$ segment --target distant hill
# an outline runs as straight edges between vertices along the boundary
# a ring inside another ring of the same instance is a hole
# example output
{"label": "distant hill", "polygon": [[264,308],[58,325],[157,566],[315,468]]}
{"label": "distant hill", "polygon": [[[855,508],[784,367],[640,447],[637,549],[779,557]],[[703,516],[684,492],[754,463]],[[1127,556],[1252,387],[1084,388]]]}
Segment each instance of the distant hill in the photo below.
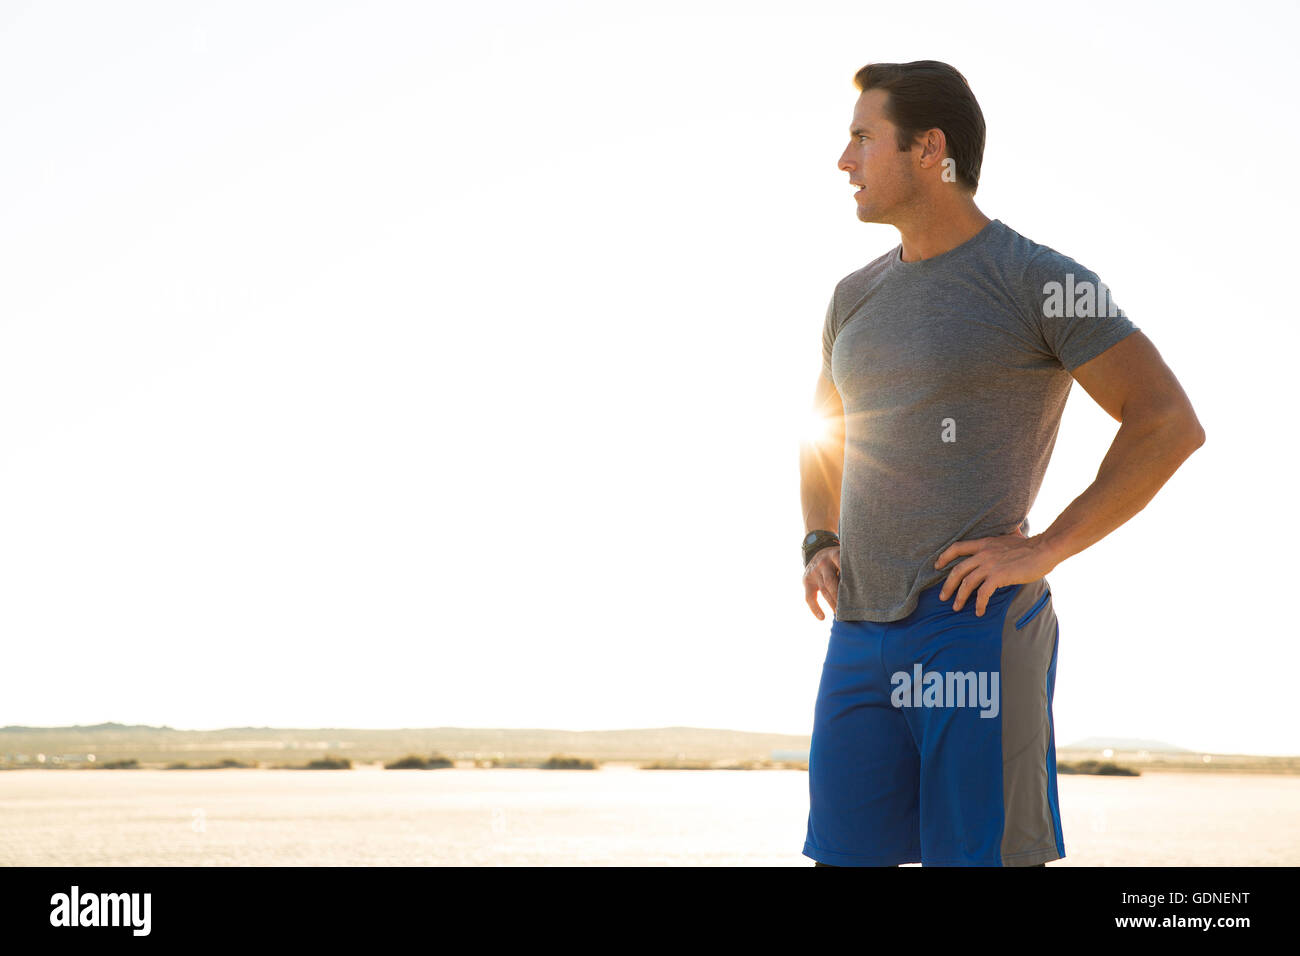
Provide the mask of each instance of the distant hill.
{"label": "distant hill", "polygon": [[55,727],[6,726],[0,729],[0,762],[21,762],[18,754],[95,754],[97,760],[137,758],[143,762],[208,761],[231,758],[271,763],[297,762],[325,751],[358,762],[386,761],[412,754],[439,752],[458,759],[546,759],[558,752],[610,761],[698,761],[767,759],[773,751],[808,751],[810,736],[685,727],[582,731],[536,728],[465,728],[453,727],[374,729],[237,727],[212,730],[183,730],[166,726],[132,725],[109,723]]}
{"label": "distant hill", "polygon": [[93,725],[72,725],[56,727],[40,727],[17,725],[8,725],[0,728],[0,733],[21,733],[25,732],[36,733],[65,732],[124,731],[138,730],[149,731],[170,731],[174,729],[164,725],[156,727],[151,725],[127,725],[118,723],[109,722]]}
{"label": "distant hill", "polygon": [[[58,727],[0,726],[0,766],[31,766],[39,754],[67,766],[86,761],[92,753],[96,763],[132,759],[151,766],[174,762],[207,763],[234,760],[262,765],[301,764],[326,754],[358,763],[388,762],[413,754],[439,753],[460,761],[536,761],[562,754],[609,762],[695,762],[806,759],[811,736],[678,726],[613,730],[573,730],[538,728],[475,728],[453,727],[377,729],[239,727],[191,731],[172,727],[108,722]],[[1300,757],[1274,758],[1217,754],[1207,761],[1202,753],[1155,740],[1091,736],[1057,748],[1063,754],[1097,754],[1107,749],[1126,756],[1125,761],[1201,769],[1266,768],[1300,771]]]}
{"label": "distant hill", "polygon": [[1146,751],[1153,753],[1195,753],[1195,751],[1158,741],[1132,738],[1090,737],[1074,743],[1059,747],[1062,750],[1098,750],[1111,749],[1117,751],[1135,752]]}

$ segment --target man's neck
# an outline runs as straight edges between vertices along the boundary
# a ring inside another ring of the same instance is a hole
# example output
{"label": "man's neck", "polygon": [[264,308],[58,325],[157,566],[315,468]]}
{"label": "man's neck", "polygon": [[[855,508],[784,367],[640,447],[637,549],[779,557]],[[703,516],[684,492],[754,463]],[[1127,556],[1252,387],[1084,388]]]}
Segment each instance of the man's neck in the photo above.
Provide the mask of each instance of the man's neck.
{"label": "man's neck", "polygon": [[926,212],[903,223],[896,223],[902,242],[902,261],[909,262],[931,258],[955,248],[977,235],[991,220],[980,211],[971,200],[957,206],[932,207]]}

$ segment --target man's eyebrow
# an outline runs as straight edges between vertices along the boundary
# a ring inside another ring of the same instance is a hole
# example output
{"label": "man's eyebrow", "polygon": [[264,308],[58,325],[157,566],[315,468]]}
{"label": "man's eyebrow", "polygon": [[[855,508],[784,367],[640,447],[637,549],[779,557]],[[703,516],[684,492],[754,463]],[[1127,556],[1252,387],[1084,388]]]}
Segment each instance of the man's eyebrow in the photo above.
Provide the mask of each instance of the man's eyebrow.
{"label": "man's eyebrow", "polygon": [[856,127],[850,129],[851,135],[858,135],[867,133],[869,131],[867,129]]}

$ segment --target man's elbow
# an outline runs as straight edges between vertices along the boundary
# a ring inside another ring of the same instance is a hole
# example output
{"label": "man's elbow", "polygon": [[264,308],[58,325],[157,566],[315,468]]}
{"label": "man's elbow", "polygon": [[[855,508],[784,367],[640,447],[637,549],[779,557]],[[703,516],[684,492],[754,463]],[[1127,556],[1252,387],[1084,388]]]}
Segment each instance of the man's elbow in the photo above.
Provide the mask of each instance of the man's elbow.
{"label": "man's elbow", "polygon": [[1190,455],[1205,443],[1206,433],[1191,406],[1183,401],[1146,409],[1124,417],[1125,423],[1132,421],[1138,423],[1137,427],[1143,430],[1157,431],[1165,435],[1169,443],[1185,451],[1185,457]]}
{"label": "man's elbow", "polygon": [[1170,426],[1176,433],[1188,456],[1204,445],[1206,438],[1205,430],[1193,412],[1189,409],[1174,419]]}
{"label": "man's elbow", "polygon": [[1185,401],[1179,410],[1178,418],[1180,431],[1188,446],[1189,454],[1204,445],[1206,438],[1206,433],[1190,403]]}

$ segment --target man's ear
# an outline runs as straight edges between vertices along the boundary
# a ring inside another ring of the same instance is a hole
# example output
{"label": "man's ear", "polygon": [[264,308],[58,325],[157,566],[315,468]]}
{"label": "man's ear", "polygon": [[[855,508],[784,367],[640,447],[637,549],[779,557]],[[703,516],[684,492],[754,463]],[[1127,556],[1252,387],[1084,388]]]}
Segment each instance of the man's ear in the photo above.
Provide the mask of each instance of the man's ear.
{"label": "man's ear", "polygon": [[941,161],[946,148],[946,137],[941,129],[933,128],[922,134],[919,141],[922,146],[922,151],[920,159],[923,166],[933,166]]}

